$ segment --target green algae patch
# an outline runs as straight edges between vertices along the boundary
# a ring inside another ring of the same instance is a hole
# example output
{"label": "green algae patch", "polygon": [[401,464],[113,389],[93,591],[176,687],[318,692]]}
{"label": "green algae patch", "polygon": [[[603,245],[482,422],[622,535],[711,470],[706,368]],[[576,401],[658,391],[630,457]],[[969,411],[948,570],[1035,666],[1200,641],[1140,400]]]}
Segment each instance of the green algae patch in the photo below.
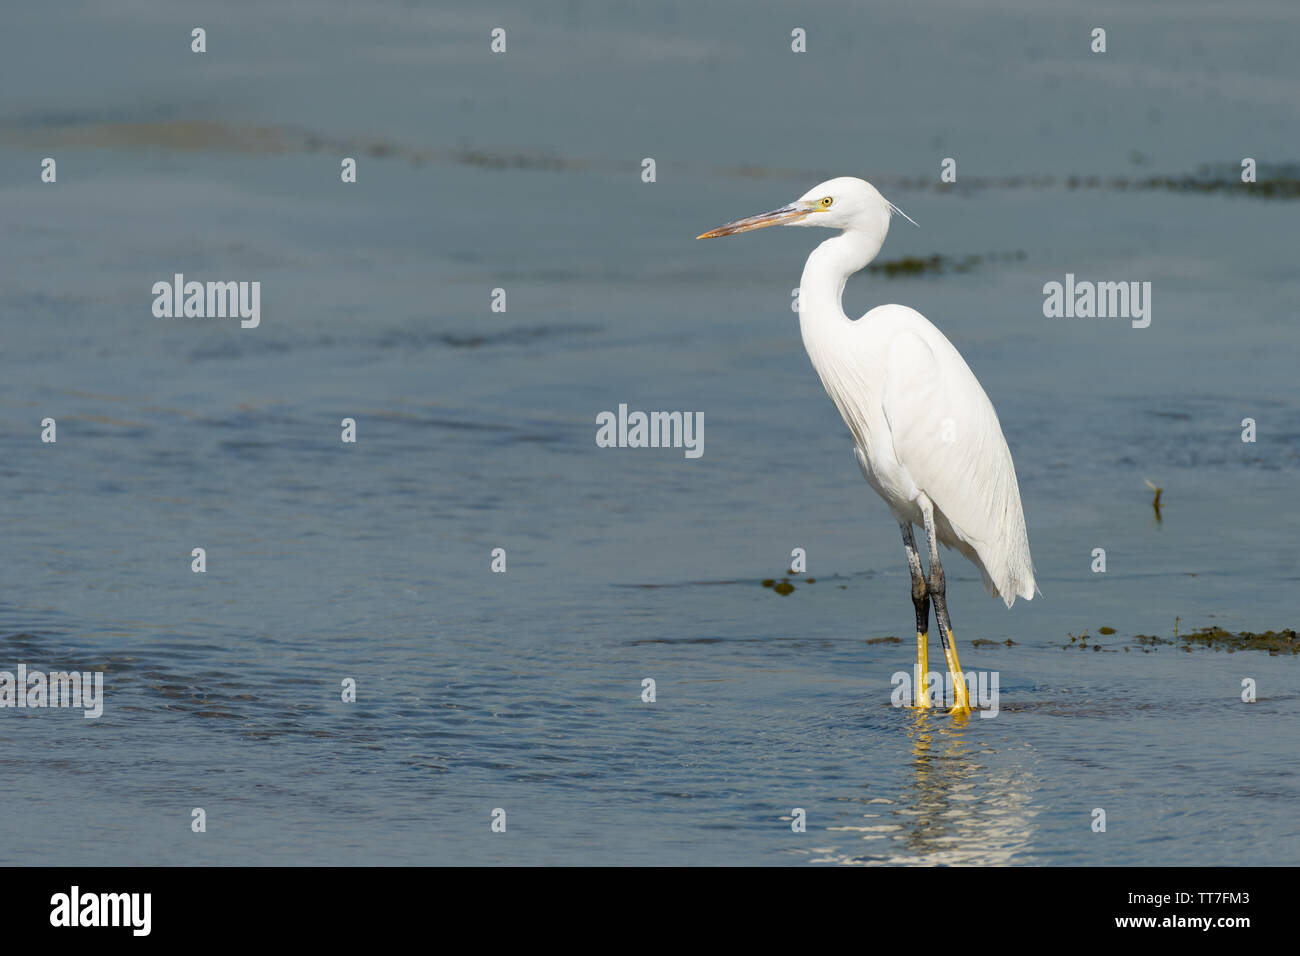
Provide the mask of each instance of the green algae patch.
{"label": "green algae patch", "polygon": [[791,583],[788,577],[783,577],[779,582],[772,578],[764,579],[760,582],[763,587],[772,589],[775,592],[783,596],[790,594],[795,590],[795,585]]}
{"label": "green algae patch", "polygon": [[1134,639],[1135,643],[1149,646],[1170,645],[1176,642],[1172,639],[1167,639],[1154,635],[1137,634]]}
{"label": "green algae patch", "polygon": [[1010,252],[978,254],[969,254],[960,257],[937,254],[926,256],[908,256],[898,259],[873,262],[867,268],[868,273],[882,275],[887,278],[927,275],[939,275],[952,272],[965,273],[985,263],[1009,262],[1022,261],[1027,257],[1023,249]]}
{"label": "green algae patch", "polygon": [[[1271,656],[1300,654],[1300,635],[1293,629],[1271,630],[1259,633],[1246,631],[1234,632],[1218,627],[1210,627],[1195,630],[1168,638],[1157,635],[1139,634],[1134,635],[1129,646],[1122,647],[1127,652],[1133,647],[1147,653],[1169,647],[1189,653],[1197,649],[1203,649],[1233,653],[1240,651],[1263,651]],[[1061,646],[1066,649],[1070,648],[1100,650],[1102,645],[1089,644],[1088,633],[1077,636],[1068,634],[1069,641]],[[1104,627],[1099,629],[1099,634],[1112,635],[1116,632],[1113,628]]]}
{"label": "green algae patch", "polygon": [[1271,656],[1300,653],[1300,638],[1295,630],[1268,631],[1260,633],[1245,632],[1235,633],[1216,627],[1197,630],[1178,638],[1188,652],[1194,647],[1203,647],[1232,652],[1248,650],[1267,651]]}
{"label": "green algae patch", "polygon": [[868,639],[864,642],[868,645],[887,644],[896,644],[901,643],[901,639],[895,636],[887,636],[878,638]]}

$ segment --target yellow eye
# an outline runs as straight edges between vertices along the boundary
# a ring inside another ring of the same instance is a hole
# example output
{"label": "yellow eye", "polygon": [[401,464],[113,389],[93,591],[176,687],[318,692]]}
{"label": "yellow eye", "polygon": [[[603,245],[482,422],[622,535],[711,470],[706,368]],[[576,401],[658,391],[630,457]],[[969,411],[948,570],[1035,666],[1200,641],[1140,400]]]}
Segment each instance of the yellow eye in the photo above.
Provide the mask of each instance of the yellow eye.
{"label": "yellow eye", "polygon": [[828,196],[821,199],[820,204],[823,208],[830,207],[833,202],[833,198]]}

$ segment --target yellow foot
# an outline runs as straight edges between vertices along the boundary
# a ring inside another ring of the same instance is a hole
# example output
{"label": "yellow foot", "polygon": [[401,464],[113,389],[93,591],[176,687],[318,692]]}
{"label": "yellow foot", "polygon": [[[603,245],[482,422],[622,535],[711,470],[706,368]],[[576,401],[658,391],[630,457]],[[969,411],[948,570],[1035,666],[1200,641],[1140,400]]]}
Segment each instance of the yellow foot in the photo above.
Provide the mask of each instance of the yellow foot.
{"label": "yellow foot", "polygon": [[917,631],[917,663],[914,675],[914,708],[924,710],[932,708],[928,688],[927,678],[928,672],[928,632]]}
{"label": "yellow foot", "polygon": [[954,706],[947,712],[953,716],[968,716],[971,712],[968,690],[962,673],[959,669],[951,676],[954,690]]}
{"label": "yellow foot", "polygon": [[969,703],[969,691],[958,658],[955,635],[949,629],[944,646],[945,656],[954,693],[954,706],[947,712],[952,716],[967,716],[972,712]]}

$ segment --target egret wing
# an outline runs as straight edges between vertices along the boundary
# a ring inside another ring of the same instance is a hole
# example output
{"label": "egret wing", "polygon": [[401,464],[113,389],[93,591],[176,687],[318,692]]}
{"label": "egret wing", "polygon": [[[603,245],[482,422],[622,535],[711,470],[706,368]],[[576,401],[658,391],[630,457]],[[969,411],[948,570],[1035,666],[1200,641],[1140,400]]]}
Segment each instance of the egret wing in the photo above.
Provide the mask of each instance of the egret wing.
{"label": "egret wing", "polygon": [[895,331],[888,341],[882,395],[882,407],[898,461],[935,506],[939,539],[970,556],[973,551],[991,593],[1000,594],[1009,607],[1017,595],[1032,599],[1035,586],[1019,492],[1013,462],[992,403],[958,352],[938,330],[916,313],[923,324]]}

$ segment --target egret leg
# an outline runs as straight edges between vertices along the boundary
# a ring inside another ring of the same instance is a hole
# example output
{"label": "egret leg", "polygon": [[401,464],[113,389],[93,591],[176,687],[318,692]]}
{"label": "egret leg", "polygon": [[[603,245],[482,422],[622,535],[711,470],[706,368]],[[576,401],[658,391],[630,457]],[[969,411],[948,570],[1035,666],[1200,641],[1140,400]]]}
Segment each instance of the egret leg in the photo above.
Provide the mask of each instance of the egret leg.
{"label": "egret leg", "polygon": [[911,579],[911,592],[916,614],[917,648],[914,701],[917,708],[927,708],[931,706],[928,691],[928,633],[930,598],[910,522],[900,523]]}
{"label": "egret leg", "polygon": [[958,658],[955,639],[946,605],[945,579],[939,556],[932,502],[923,494],[917,499],[923,515],[930,561],[930,572],[927,584],[927,589],[933,604],[947,666],[954,690],[954,705],[948,713],[955,715],[967,715],[971,712],[968,691]]}

